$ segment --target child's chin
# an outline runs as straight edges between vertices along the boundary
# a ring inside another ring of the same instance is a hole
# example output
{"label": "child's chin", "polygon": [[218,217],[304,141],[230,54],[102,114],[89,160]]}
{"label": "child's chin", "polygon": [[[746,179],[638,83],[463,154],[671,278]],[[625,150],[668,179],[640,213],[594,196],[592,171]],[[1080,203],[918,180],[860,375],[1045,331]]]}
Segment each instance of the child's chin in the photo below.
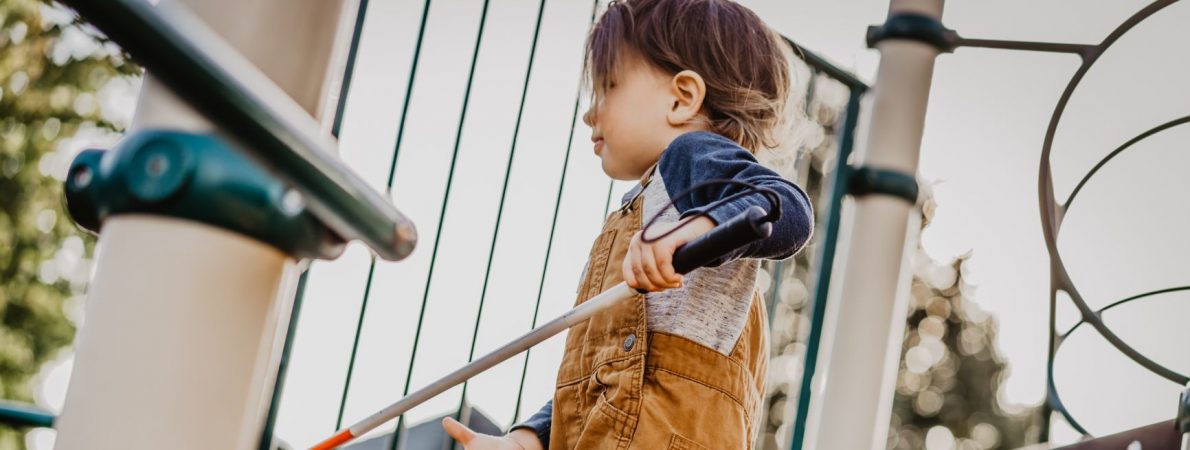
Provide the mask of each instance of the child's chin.
{"label": "child's chin", "polygon": [[609,177],[613,179],[618,179],[616,169],[609,162],[607,158],[603,157],[603,155],[599,155],[601,162],[601,168],[604,173]]}
{"label": "child's chin", "polygon": [[637,180],[641,177],[639,175],[635,176],[631,175],[621,168],[617,168],[610,164],[606,158],[601,158],[602,164],[601,166],[604,173],[609,177],[615,180],[626,181],[632,181]]}

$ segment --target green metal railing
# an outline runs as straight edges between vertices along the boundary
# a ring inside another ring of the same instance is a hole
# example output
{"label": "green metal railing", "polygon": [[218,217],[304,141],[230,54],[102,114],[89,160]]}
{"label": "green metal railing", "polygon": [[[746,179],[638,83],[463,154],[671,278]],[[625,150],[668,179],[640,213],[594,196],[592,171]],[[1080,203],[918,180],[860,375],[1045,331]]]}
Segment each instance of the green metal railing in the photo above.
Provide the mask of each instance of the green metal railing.
{"label": "green metal railing", "polygon": [[[839,223],[839,205],[847,191],[834,186],[846,186],[852,171],[846,162],[851,151],[859,109],[859,100],[869,87],[853,75],[836,67],[817,55],[786,39],[798,58],[812,69],[812,76],[825,76],[843,85],[848,91],[846,111],[841,122],[834,125],[838,134],[838,146],[835,157],[836,166],[824,179],[829,191],[818,203],[824,213],[817,234],[822,241],[817,247],[818,251],[813,301],[806,308],[805,313],[813,317],[809,325],[806,365],[798,402],[805,403],[809,398],[809,376],[813,373],[830,275],[831,264],[820,262],[833,260]],[[446,190],[439,211],[439,222],[418,313],[418,319],[402,393],[406,395],[411,387],[423,327],[437,260],[437,250],[453,183],[461,134],[466,122],[471,87],[487,16],[487,4],[485,0],[469,66],[469,76],[447,174]],[[468,359],[474,358],[480,325],[483,319],[484,304],[503,212],[512,162],[516,152],[517,140],[541,30],[544,1],[539,1],[529,59],[521,89],[517,118],[514,127],[512,144],[505,168],[496,220],[488,247],[479,304],[472,326]],[[342,427],[363,325],[371,297],[376,265],[374,258],[370,263],[364,293],[352,340],[351,354],[336,416],[335,429]],[[417,39],[414,44],[413,59],[400,121],[397,128],[397,140],[388,176],[388,187],[392,187],[403,141],[407,113],[420,59],[430,0],[424,5]],[[555,233],[567,166],[563,163],[562,174],[554,199],[553,220],[547,241],[545,258],[540,273],[532,323],[537,323]],[[581,90],[576,93],[564,160],[568,161],[582,98]],[[529,361],[527,356],[523,362],[513,417],[515,422],[520,416],[525,379]],[[395,427],[389,448],[400,448],[407,426],[402,415]],[[467,404],[467,384],[463,385],[461,400],[453,416],[462,420],[469,411]],[[794,440],[800,441],[805,420],[803,404],[799,410]],[[591,18],[592,23],[602,2],[598,0],[592,3]],[[607,205],[614,187],[609,182]],[[344,91],[339,98],[347,98]]]}
{"label": "green metal railing", "polygon": [[[474,48],[469,65],[469,73],[460,116],[457,127],[444,198],[439,211],[439,222],[422,299],[418,312],[418,320],[402,394],[407,395],[411,387],[422,328],[424,322],[440,239],[454,174],[480,48],[488,15],[489,0],[484,0]],[[474,358],[491,272],[513,162],[515,155],[527,96],[541,30],[545,1],[539,0],[537,9],[529,58],[522,86],[510,151],[505,166],[495,226],[489,246],[479,304],[473,325],[468,361]],[[419,26],[410,75],[397,134],[397,140],[388,177],[388,187],[392,187],[405,129],[407,115],[419,64],[431,0],[426,0]],[[550,253],[555,233],[567,166],[581,99],[581,89],[575,99],[561,177],[555,197],[553,218],[533,314],[532,326],[536,326]],[[371,291],[376,262],[373,258],[370,264],[364,295],[353,339],[353,344],[334,429],[341,429],[351,383],[360,337]],[[405,416],[400,416],[388,445],[393,449],[401,448],[406,428]],[[514,422],[520,411],[524,382],[528,367],[527,355],[522,368],[514,414]],[[461,398],[454,417],[465,422],[468,411],[466,394],[469,383],[464,383]],[[596,0],[592,5],[591,18],[592,23],[600,1]],[[610,200],[612,186],[609,182],[608,195]]]}
{"label": "green metal railing", "polygon": [[65,1],[131,54],[137,61],[210,120],[244,144],[239,149],[303,195],[305,202],[314,215],[345,240],[360,239],[386,260],[399,260],[410,254],[417,240],[414,225],[384,197],[369,186],[337,158],[333,141],[320,137],[319,125],[286,94],[200,21],[173,1],[155,5],[140,0],[82,1]]}
{"label": "green metal railing", "polygon": [[809,330],[805,344],[804,362],[798,394],[790,448],[797,450],[803,447],[811,397],[812,380],[817,368],[818,353],[820,348],[827,300],[840,227],[842,202],[848,191],[854,170],[847,162],[854,146],[856,128],[860,111],[860,99],[867,90],[867,86],[856,79],[848,85],[849,94],[842,123],[833,177],[827,190],[826,210],[818,213],[824,215],[825,228],[820,231],[825,238],[822,246],[818,249],[817,274],[814,281],[812,302],[806,307],[806,314],[809,318]]}

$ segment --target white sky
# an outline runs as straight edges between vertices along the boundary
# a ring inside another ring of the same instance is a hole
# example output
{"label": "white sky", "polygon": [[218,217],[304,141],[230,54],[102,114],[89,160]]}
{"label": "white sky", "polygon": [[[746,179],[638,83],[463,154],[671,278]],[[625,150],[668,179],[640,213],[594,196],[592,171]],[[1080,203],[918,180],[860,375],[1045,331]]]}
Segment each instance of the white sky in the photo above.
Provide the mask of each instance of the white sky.
{"label": "white sky", "polygon": [[[921,177],[932,182],[939,206],[934,223],[921,237],[928,252],[941,261],[973,249],[971,278],[979,287],[977,302],[1000,321],[999,348],[1013,368],[1002,395],[1009,402],[1032,405],[1043,399],[1048,312],[1048,268],[1037,203],[1037,174],[1041,145],[1051,112],[1079,61],[1069,55],[964,49],[938,59],[921,154]],[[417,223],[422,237],[416,252],[406,262],[377,264],[343,424],[349,424],[401,397],[430,265],[482,0],[435,0],[432,7],[396,174],[393,201]],[[491,241],[537,9],[535,0],[491,1],[433,274],[411,387],[419,387],[466,362]],[[1189,211],[1181,197],[1190,183],[1180,174],[1189,161],[1190,132],[1183,126],[1160,134],[1118,157],[1087,186],[1067,218],[1060,246],[1076,284],[1094,308],[1145,291],[1186,284]],[[581,43],[591,14],[589,0],[548,0],[486,295],[477,355],[492,349],[528,329],[538,289],[577,84]],[[1190,4],[1169,7],[1123,39],[1095,66],[1074,95],[1055,140],[1056,191],[1062,200],[1097,159],[1139,132],[1190,112],[1189,54],[1176,46],[1190,39]],[[354,244],[341,259],[313,265],[277,428],[278,436],[297,446],[308,446],[333,431],[370,260],[366,250]],[[423,1],[375,0],[371,2],[341,139],[341,156],[379,190],[384,191]],[[1092,432],[1102,433],[1171,418],[1180,388],[1137,369],[1089,333],[1070,339],[1056,370],[1067,404]],[[1145,1],[1005,1],[948,3],[944,22],[967,37],[1097,43]],[[574,134],[556,232],[543,287],[539,323],[569,308],[587,249],[599,226],[609,189],[580,122]],[[743,0],[779,31],[869,81],[880,56],[863,45],[865,26],[881,22],[888,4],[880,0]],[[1170,295],[1124,308],[1106,318],[1126,340],[1161,362],[1190,374],[1190,358],[1173,343],[1190,339],[1190,328],[1177,323],[1190,312],[1187,297]],[[487,414],[506,425],[511,419],[523,357],[518,357],[472,380],[467,396]],[[522,418],[549,398],[562,344],[555,338],[535,348],[530,359]],[[411,424],[453,409],[459,403],[459,388],[411,411]],[[1072,324],[1071,308],[1060,308],[1059,323]],[[629,185],[616,184],[613,199]]]}

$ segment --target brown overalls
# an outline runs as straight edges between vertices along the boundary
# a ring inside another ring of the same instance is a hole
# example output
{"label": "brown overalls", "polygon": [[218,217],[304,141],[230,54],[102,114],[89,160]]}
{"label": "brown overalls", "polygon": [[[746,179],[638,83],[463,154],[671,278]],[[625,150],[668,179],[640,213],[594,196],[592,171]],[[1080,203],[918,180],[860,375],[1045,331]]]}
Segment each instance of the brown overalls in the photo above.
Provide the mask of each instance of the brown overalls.
{"label": "brown overalls", "polygon": [[[588,449],[648,450],[663,449],[704,449],[708,450],[751,449],[763,406],[765,377],[768,355],[766,310],[758,293],[754,292],[748,320],[730,356],[685,338],[671,334],[647,331],[645,296],[640,294],[570,329],[554,395],[550,447],[555,450]],[[642,226],[642,194],[638,194],[630,203],[609,215],[590,253],[590,259],[578,293],[576,305],[623,281],[621,265],[632,237]]]}

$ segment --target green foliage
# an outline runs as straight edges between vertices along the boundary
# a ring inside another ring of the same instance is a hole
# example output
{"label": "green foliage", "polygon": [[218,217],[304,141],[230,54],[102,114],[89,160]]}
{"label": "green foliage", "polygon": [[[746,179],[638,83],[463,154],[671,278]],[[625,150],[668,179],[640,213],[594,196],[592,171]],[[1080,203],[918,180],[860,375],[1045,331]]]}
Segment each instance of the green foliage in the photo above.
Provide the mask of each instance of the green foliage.
{"label": "green foliage", "polygon": [[[1041,430],[1040,408],[1005,405],[999,399],[1000,386],[1008,373],[1008,367],[994,345],[998,328],[996,319],[970,300],[975,288],[962,277],[971,254],[964,255],[948,263],[933,262],[920,246],[914,264],[914,276],[887,447],[891,450],[950,448],[958,450],[1016,449],[1038,442]],[[931,193],[926,189],[922,225],[927,227],[935,207]]]}
{"label": "green foliage", "polygon": [[[113,79],[128,85],[140,72],[121,52],[61,6],[34,0],[0,0],[0,397],[27,402],[33,399],[31,383],[44,363],[72,341],[76,325],[66,316],[71,299],[81,293],[89,274],[89,256],[95,240],[75,227],[66,214],[62,200],[62,172],[74,154],[69,142],[76,134],[101,135],[118,132],[124,126],[105,109],[103,91]],[[23,430],[0,428],[0,449],[24,448]]]}

